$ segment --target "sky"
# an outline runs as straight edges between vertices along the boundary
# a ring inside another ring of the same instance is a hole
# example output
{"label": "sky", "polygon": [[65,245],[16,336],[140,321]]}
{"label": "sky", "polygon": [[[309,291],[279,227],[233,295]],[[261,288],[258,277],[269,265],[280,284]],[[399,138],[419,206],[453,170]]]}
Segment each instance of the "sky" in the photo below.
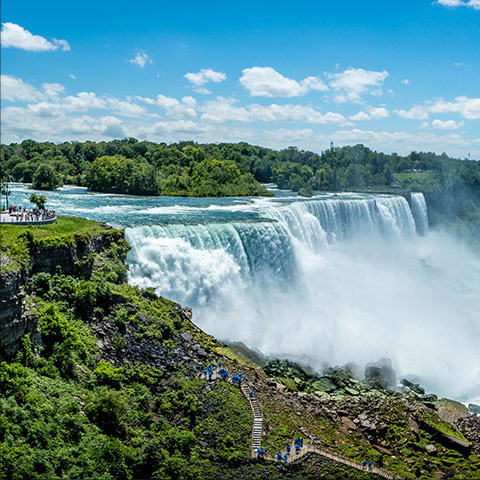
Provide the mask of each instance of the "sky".
{"label": "sky", "polygon": [[81,2],[14,0],[2,0],[1,67],[1,142],[9,143],[31,138],[39,141],[104,140],[128,137],[151,141],[246,142],[274,148],[293,146],[318,152],[327,149],[332,141],[337,146],[361,143],[381,152],[406,154],[413,150],[441,152],[460,158],[480,159],[480,0],[374,0],[258,1],[226,2],[87,0]]}

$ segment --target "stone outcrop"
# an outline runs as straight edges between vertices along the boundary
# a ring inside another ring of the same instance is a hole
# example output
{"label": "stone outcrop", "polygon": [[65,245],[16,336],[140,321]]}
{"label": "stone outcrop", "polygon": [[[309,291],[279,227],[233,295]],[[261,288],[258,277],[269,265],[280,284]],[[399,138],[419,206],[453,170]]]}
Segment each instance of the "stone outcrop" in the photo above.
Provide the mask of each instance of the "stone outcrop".
{"label": "stone outcrop", "polygon": [[[62,273],[89,278],[94,267],[94,262],[90,260],[93,254],[98,254],[112,242],[123,238],[123,232],[115,230],[110,230],[94,236],[90,238],[85,235],[75,235],[72,242],[68,244],[41,247],[31,252],[29,262],[24,266],[16,270],[0,273],[0,356],[11,355],[17,351],[19,339],[26,333],[35,331],[36,325],[35,317],[30,315],[28,306],[25,301],[25,286],[32,275],[41,272],[55,273],[59,267]],[[10,260],[2,254],[2,266]]]}
{"label": "stone outcrop", "polygon": [[368,363],[365,367],[365,380],[370,382],[386,390],[393,390],[396,385],[396,373],[392,366],[391,360],[387,358],[383,358],[379,361],[374,363]]}

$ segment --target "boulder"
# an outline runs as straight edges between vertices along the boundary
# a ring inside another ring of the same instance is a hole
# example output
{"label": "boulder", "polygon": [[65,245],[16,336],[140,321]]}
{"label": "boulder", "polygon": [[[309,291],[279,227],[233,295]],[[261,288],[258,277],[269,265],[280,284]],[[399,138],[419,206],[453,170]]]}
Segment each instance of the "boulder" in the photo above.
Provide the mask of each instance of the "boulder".
{"label": "boulder", "polygon": [[437,409],[439,417],[444,421],[449,423],[455,426],[456,422],[461,418],[468,416],[468,410],[463,404],[453,400],[447,399],[440,399],[435,405]]}
{"label": "boulder", "polygon": [[393,390],[396,384],[396,373],[392,366],[391,360],[387,358],[382,358],[379,362],[369,363],[365,366],[365,380],[370,383],[383,389],[388,390]]}
{"label": "boulder", "polygon": [[407,388],[415,393],[420,395],[424,395],[425,393],[425,389],[418,384],[412,382],[404,378],[405,379],[402,379],[400,383]]}
{"label": "boulder", "polygon": [[437,448],[433,445],[430,444],[426,446],[425,449],[429,454],[436,454],[437,452]]}
{"label": "boulder", "polygon": [[316,391],[328,393],[332,392],[338,389],[337,385],[329,378],[327,377],[322,377],[312,383],[312,387],[314,391]]}

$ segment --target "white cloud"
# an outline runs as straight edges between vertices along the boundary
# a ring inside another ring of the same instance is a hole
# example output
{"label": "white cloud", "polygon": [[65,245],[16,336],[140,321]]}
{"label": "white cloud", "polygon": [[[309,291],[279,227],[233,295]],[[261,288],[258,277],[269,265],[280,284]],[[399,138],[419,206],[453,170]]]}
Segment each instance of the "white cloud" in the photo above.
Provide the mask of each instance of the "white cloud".
{"label": "white cloud", "polygon": [[195,118],[197,116],[196,107],[196,101],[192,96],[183,97],[181,102],[177,99],[172,97],[168,97],[160,94],[157,96],[156,103],[157,105],[165,109],[168,116],[177,119]]}
{"label": "white cloud", "polygon": [[69,74],[69,77],[74,80],[76,80],[76,76],[73,74]]}
{"label": "white cloud", "polygon": [[35,87],[27,83],[23,82],[23,80],[9,75],[1,75],[0,79],[1,87],[1,94],[2,100],[15,101],[22,101],[29,102],[41,100],[43,96]]}
{"label": "white cloud", "polygon": [[271,67],[251,67],[243,70],[239,81],[249,92],[250,96],[277,97],[293,97],[302,96],[311,91],[324,91],[328,89],[324,82],[318,77],[309,76],[299,82],[284,76]]}
{"label": "white cloud", "polygon": [[464,121],[457,122],[454,120],[450,120],[444,121],[437,119],[436,119],[432,121],[432,127],[436,129],[443,130],[456,130],[460,128],[464,125]]}
{"label": "white cloud", "polygon": [[339,142],[345,144],[363,143],[368,145],[372,148],[382,148],[386,149],[397,148],[404,150],[407,144],[409,149],[413,148],[418,149],[427,149],[435,151],[440,151],[449,146],[464,146],[468,144],[463,137],[457,134],[440,134],[429,132],[412,133],[400,131],[388,132],[390,131],[380,131],[353,129],[348,131],[344,130],[336,132],[330,136],[336,143]]}
{"label": "white cloud", "polygon": [[418,105],[413,105],[410,109],[406,110],[396,110],[395,113],[403,118],[409,119],[424,120],[430,118],[426,107]]}
{"label": "white cloud", "polygon": [[401,83],[406,85],[410,85],[410,80],[408,79],[404,79],[400,81],[402,82]]}
{"label": "white cloud", "polygon": [[57,39],[53,39],[53,43],[58,47],[62,47],[60,48],[64,51],[70,51],[70,47],[69,43],[65,40]]}
{"label": "white cloud", "polygon": [[390,115],[389,111],[383,107],[368,107],[367,111],[363,111],[351,116],[349,116],[350,120],[355,121],[362,121],[374,119],[381,119],[389,117]]}
{"label": "white cloud", "polygon": [[455,8],[458,7],[468,7],[472,8],[476,10],[480,10],[480,0],[437,0],[435,3],[443,6]]}
{"label": "white cloud", "polygon": [[44,83],[43,82],[42,87],[45,93],[48,97],[57,97],[65,92],[65,90],[64,86],[58,83]]}
{"label": "white cloud", "polygon": [[3,48],[16,48],[28,51],[42,52],[47,51],[53,51],[61,47],[62,50],[66,51],[70,50],[69,43],[65,40],[61,40],[53,39],[53,42],[48,41],[47,39],[39,35],[35,35],[17,24],[8,22],[2,23],[1,42]]}
{"label": "white cloud", "polygon": [[449,113],[454,112],[459,114],[466,119],[476,120],[480,119],[480,98],[471,98],[464,96],[459,96],[452,102],[445,101],[442,99],[432,102],[428,108],[433,113]]}
{"label": "white cloud", "polygon": [[194,87],[193,89],[196,93],[208,95],[212,93],[211,91],[204,87]]}
{"label": "white cloud", "polygon": [[135,57],[129,60],[130,63],[138,65],[141,69],[145,67],[147,63],[153,64],[153,62],[150,58],[145,51],[137,51]]}
{"label": "white cloud", "polygon": [[382,91],[378,89],[371,91],[371,87],[380,87],[388,76],[388,72],[384,69],[382,72],[370,71],[360,68],[349,68],[343,72],[329,75],[332,79],[329,84],[335,91],[339,92],[334,99],[337,103],[342,103],[348,100],[355,102],[359,101],[361,95],[370,91],[371,94],[381,95]]}
{"label": "white cloud", "polygon": [[[226,74],[221,72],[217,72],[211,69],[202,69],[196,73],[186,73],[184,76],[190,83],[197,87],[200,87],[205,84],[211,82],[215,83],[219,83],[223,81],[227,78]],[[206,89],[199,88],[194,90],[199,93],[211,93]]]}
{"label": "white cloud", "polygon": [[324,114],[316,110],[312,106],[294,105],[282,105],[272,104],[267,106],[256,104],[252,104],[245,107],[239,107],[235,105],[236,100],[232,98],[227,98],[219,97],[215,100],[207,101],[199,109],[202,114],[201,119],[205,121],[217,123],[223,123],[229,121],[244,122],[242,123],[259,121],[266,122],[300,122],[316,124],[345,123],[346,121],[345,117],[337,113],[329,112]]}

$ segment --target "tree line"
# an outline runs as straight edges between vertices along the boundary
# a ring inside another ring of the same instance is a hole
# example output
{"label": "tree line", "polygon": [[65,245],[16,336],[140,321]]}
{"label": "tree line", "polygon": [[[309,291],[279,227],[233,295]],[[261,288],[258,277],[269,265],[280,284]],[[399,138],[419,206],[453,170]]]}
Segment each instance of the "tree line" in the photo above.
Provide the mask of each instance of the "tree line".
{"label": "tree line", "polygon": [[413,152],[405,156],[376,152],[362,145],[328,149],[320,154],[291,147],[279,151],[243,143],[198,144],[194,142],[156,143],[127,138],[108,142],[66,142],[58,144],[25,140],[19,144],[1,145],[0,178],[7,177],[15,181],[32,183],[34,188],[49,190],[66,183],[85,186],[94,191],[143,195],[220,196],[249,195],[268,195],[261,183],[275,183],[281,188],[290,189],[306,196],[312,195],[314,191],[336,191],[362,189],[406,188],[431,193],[464,189],[478,193],[480,186],[480,168],[478,162],[455,159],[429,152]]}

